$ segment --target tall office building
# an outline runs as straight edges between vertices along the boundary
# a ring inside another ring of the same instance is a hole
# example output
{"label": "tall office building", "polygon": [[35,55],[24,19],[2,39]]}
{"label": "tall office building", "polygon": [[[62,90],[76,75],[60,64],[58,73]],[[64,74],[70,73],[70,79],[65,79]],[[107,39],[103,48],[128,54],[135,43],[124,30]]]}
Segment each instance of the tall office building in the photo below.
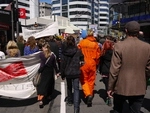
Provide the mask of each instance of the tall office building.
{"label": "tall office building", "polygon": [[99,29],[102,30],[106,29],[109,23],[108,16],[109,18],[109,5],[108,0],[52,0],[52,14],[67,17],[70,19],[70,22],[79,27],[85,29],[87,29],[90,24],[97,24]]}
{"label": "tall office building", "polygon": [[109,25],[109,5],[108,0],[99,0],[99,18],[98,16],[99,20],[99,27],[98,28],[101,33],[107,34],[107,32]]}
{"label": "tall office building", "polygon": [[[32,18],[39,17],[39,0],[18,0],[18,7],[21,8],[25,8],[26,9],[26,13],[27,19]],[[7,5],[13,1],[16,1],[14,0],[1,0],[0,3],[0,8],[3,9],[7,6],[9,6]]]}
{"label": "tall office building", "polygon": [[47,16],[51,15],[50,16],[52,15],[51,4],[44,2],[40,2],[40,17]]}

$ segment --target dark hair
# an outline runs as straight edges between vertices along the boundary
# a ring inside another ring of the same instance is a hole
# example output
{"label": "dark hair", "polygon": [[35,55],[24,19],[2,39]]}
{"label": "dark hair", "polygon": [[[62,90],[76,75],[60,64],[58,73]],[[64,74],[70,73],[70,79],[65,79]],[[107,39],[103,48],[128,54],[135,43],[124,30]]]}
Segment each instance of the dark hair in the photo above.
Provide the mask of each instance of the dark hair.
{"label": "dark hair", "polygon": [[135,37],[133,36],[138,37],[139,36],[139,32],[128,32],[127,30],[126,34],[129,36],[132,36]]}
{"label": "dark hair", "polygon": [[128,36],[134,36],[138,37],[140,29],[140,24],[137,22],[135,21],[131,21],[129,22],[125,25],[126,33]]}
{"label": "dark hair", "polygon": [[74,46],[75,44],[75,40],[73,36],[68,36],[66,40],[67,45],[71,45],[72,46],[73,45]]}
{"label": "dark hair", "polygon": [[45,42],[45,40],[44,39],[40,39],[40,41],[39,39],[37,44],[40,50],[41,48],[42,50],[42,46]]}

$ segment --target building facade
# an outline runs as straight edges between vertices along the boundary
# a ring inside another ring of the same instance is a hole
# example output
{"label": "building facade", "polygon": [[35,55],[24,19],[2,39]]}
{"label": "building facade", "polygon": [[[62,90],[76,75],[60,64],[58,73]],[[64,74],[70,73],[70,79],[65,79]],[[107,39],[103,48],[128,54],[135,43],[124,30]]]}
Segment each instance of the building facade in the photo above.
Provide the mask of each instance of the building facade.
{"label": "building facade", "polygon": [[99,28],[98,28],[100,33],[103,34],[101,33],[106,34],[107,34],[107,32],[109,25],[109,5],[108,0],[99,0],[99,17],[98,15],[99,22],[98,20],[99,24]]}
{"label": "building facade", "polygon": [[[39,17],[39,0],[18,0],[18,7],[21,8],[25,8],[26,9],[26,13],[27,19],[32,18]],[[13,1],[16,1],[14,0],[1,0],[0,3],[0,9],[3,9],[7,6]]]}
{"label": "building facade", "polygon": [[112,28],[114,29],[118,29],[119,31],[124,30],[124,26],[127,22],[135,20],[133,21],[135,21],[139,22],[141,27],[141,31],[145,32],[144,33],[144,35],[145,41],[150,43],[150,31],[149,33],[150,25],[150,1],[148,0],[127,0],[123,2],[118,4],[114,4],[110,9],[112,14],[111,14],[110,18],[112,19]]}
{"label": "building facade", "polygon": [[[109,23],[108,16],[109,18],[109,7],[108,0],[52,0],[52,14],[67,17],[69,18],[71,23],[79,27],[79,28],[86,29],[88,28],[90,24],[96,24],[98,25],[98,29],[102,31],[103,32],[105,30]],[[100,18],[101,14],[103,16]]]}
{"label": "building facade", "polygon": [[45,2],[40,2],[40,7],[39,5],[40,9],[40,17],[52,15],[51,4],[49,4]]}

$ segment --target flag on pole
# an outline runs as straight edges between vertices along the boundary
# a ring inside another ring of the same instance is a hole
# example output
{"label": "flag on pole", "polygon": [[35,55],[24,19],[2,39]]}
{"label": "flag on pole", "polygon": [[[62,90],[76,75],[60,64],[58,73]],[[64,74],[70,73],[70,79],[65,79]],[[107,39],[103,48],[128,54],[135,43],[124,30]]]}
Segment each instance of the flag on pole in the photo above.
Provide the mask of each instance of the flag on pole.
{"label": "flag on pole", "polygon": [[19,18],[26,19],[26,9],[24,8],[18,8]]}
{"label": "flag on pole", "polygon": [[6,10],[11,11],[12,1],[8,6],[3,9]]}

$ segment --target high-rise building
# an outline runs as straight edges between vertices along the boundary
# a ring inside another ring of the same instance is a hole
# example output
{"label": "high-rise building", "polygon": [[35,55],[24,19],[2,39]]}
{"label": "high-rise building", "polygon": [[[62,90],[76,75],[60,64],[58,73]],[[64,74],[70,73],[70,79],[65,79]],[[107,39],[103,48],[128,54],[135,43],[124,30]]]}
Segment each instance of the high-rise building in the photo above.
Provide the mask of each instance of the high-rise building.
{"label": "high-rise building", "polygon": [[108,0],[99,0],[99,14],[98,19],[99,17],[99,25],[98,28],[100,32],[101,30],[101,33],[107,34],[107,32],[109,25],[109,5]]}
{"label": "high-rise building", "polygon": [[[39,0],[18,0],[18,7],[21,8],[25,8],[26,9],[26,13],[27,19],[32,18],[39,17]],[[16,1],[14,0],[0,0],[0,9],[3,9],[7,6],[9,6],[7,5],[13,1]]]}
{"label": "high-rise building", "polygon": [[79,27],[83,29],[87,29],[90,24],[96,24],[98,25],[98,29],[102,30],[101,31],[105,30],[108,26],[109,22],[109,5],[108,0],[52,0],[52,14],[67,17],[70,19],[70,22]]}
{"label": "high-rise building", "polygon": [[51,4],[44,2],[40,2],[40,7],[39,5],[40,9],[40,17],[52,15]]}

